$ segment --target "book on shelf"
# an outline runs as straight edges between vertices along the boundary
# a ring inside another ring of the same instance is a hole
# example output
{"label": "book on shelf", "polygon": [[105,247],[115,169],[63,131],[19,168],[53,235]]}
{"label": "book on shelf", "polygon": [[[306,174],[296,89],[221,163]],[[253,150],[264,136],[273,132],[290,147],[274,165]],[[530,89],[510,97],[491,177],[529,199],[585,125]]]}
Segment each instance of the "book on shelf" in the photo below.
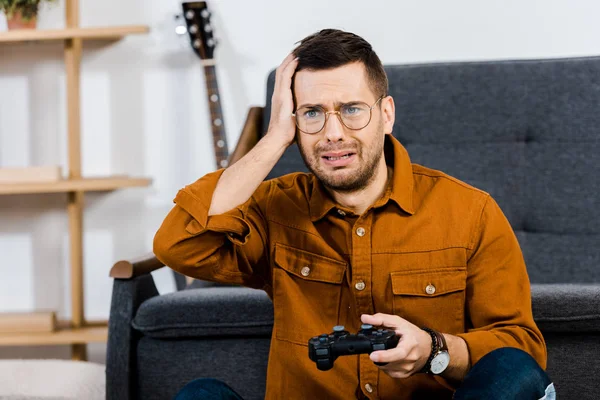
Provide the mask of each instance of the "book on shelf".
{"label": "book on shelf", "polygon": [[0,167],[0,184],[36,183],[52,182],[56,182],[62,179],[61,166],[30,166],[32,167],[12,168],[13,167],[8,168]]}
{"label": "book on shelf", "polygon": [[0,334],[28,333],[43,332],[52,332],[56,330],[56,313],[53,311],[37,311],[33,312],[8,312],[0,313]]}

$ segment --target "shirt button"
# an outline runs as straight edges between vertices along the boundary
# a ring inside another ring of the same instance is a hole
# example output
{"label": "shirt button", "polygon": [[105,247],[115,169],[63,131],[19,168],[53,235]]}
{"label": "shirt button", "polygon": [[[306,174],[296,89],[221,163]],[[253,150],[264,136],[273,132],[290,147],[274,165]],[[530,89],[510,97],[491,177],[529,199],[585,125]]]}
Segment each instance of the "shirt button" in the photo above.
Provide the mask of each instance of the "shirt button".
{"label": "shirt button", "polygon": [[361,227],[359,227],[358,229],[357,227],[356,234],[361,237],[365,235],[365,229]]}
{"label": "shirt button", "polygon": [[307,276],[310,274],[310,268],[308,266],[304,266],[301,270],[301,274],[306,277]]}
{"label": "shirt button", "polygon": [[355,288],[360,291],[364,290],[366,286],[364,282],[363,281],[359,281],[355,284]]}
{"label": "shirt button", "polygon": [[430,295],[434,294],[436,290],[435,286],[433,284],[429,284],[425,289],[426,293]]}
{"label": "shirt button", "polygon": [[345,216],[346,214],[343,210],[339,209],[337,211],[340,216]]}
{"label": "shirt button", "polygon": [[373,388],[372,387],[368,382],[365,386],[365,388],[368,393],[372,393],[373,392]]}

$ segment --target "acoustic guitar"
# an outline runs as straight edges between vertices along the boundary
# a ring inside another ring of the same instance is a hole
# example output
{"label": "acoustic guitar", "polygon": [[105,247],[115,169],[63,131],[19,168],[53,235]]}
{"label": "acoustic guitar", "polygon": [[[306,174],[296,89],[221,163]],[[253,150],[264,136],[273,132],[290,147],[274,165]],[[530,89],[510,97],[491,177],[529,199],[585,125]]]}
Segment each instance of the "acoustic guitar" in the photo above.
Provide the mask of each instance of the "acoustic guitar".
{"label": "acoustic guitar", "polygon": [[206,93],[210,111],[210,117],[214,151],[217,169],[227,167],[229,155],[224,121],[221,104],[221,100],[216,73],[216,65],[214,57],[214,52],[217,42],[213,34],[213,27],[211,23],[211,14],[205,1],[182,2],[183,15],[193,51],[200,59],[204,69],[206,86]]}

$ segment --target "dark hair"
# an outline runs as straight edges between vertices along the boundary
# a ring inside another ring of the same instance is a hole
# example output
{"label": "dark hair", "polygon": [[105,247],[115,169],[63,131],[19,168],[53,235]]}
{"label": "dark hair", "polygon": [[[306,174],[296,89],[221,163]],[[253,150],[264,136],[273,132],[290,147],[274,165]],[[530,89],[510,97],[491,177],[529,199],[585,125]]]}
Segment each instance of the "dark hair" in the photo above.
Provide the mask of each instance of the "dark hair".
{"label": "dark hair", "polygon": [[334,29],[324,29],[301,40],[299,46],[292,51],[299,60],[296,72],[303,70],[320,70],[331,69],[355,62],[361,62],[365,67],[370,87],[376,97],[388,94],[388,79],[380,59],[367,41],[355,34]]}

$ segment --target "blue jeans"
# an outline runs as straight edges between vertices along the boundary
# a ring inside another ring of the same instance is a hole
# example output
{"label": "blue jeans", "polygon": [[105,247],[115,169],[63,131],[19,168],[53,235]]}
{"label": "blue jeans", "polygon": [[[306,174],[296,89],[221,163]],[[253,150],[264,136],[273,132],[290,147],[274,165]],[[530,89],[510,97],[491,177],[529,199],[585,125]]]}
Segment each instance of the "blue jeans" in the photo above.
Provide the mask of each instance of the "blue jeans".
{"label": "blue jeans", "polygon": [[178,393],[174,399],[175,400],[243,400],[243,398],[236,393],[233,389],[223,382],[212,378],[201,378],[192,381],[184,386]]}
{"label": "blue jeans", "polygon": [[545,372],[529,354],[519,349],[506,347],[494,350],[483,357],[471,368],[460,387],[456,391],[453,400],[492,399],[555,400],[556,396],[553,384]]}
{"label": "blue jeans", "polygon": [[[497,399],[508,400],[516,399],[521,400],[555,400],[554,388],[549,378],[532,357],[524,351],[513,348],[500,348],[489,353],[473,366],[465,378],[461,386],[456,390],[453,399],[458,400],[484,399],[489,400]],[[176,396],[174,400],[202,400],[206,399],[237,400],[243,400],[233,389],[223,382],[213,379],[196,379],[185,386]]]}

